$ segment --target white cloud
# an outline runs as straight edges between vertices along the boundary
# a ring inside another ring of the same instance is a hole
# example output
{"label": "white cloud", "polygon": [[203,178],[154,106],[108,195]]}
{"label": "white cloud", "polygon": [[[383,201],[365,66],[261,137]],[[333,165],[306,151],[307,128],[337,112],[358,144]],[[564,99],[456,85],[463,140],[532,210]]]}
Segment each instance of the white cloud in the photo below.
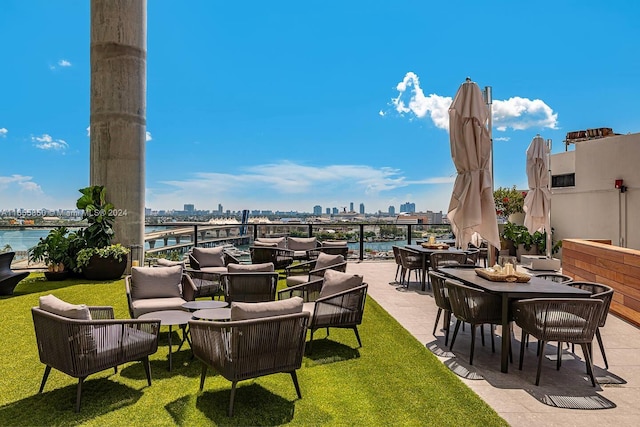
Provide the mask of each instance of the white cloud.
{"label": "white cloud", "polygon": [[509,137],[498,137],[493,139],[495,141],[510,141],[511,138]]}
{"label": "white cloud", "polygon": [[425,96],[420,84],[418,76],[412,72],[408,72],[402,81],[397,84],[398,96],[392,99],[391,103],[394,107],[396,111],[402,115],[410,113],[421,119],[428,115],[437,128],[448,129],[449,124],[448,109],[452,102],[452,97],[444,97],[434,94]]}
{"label": "white cloud", "polygon": [[[516,96],[504,101],[494,99],[492,110],[493,126],[499,131],[505,131],[509,128],[516,130],[525,130],[531,128],[542,128],[557,129],[557,114],[543,101],[539,99],[533,100]],[[425,96],[417,75],[409,71],[401,82],[397,84],[398,96],[391,99],[391,105],[401,115],[410,114],[420,119],[428,117],[437,128],[448,130],[449,126],[449,119],[448,110],[452,102],[453,98],[432,94]],[[386,115],[381,110],[380,115]]]}
{"label": "white cloud", "polygon": [[497,130],[504,131],[508,128],[516,130],[524,130],[530,128],[537,128],[542,127],[552,129],[557,129],[557,120],[558,114],[554,112],[546,103],[539,99],[530,100],[530,99],[518,97],[512,97],[505,101],[495,100],[493,103],[493,123]]}
{"label": "white cloud", "polygon": [[58,65],[62,67],[70,67],[72,66],[71,62],[65,59],[62,59],[58,61]]}
{"label": "white cloud", "polygon": [[152,140],[152,136],[150,132],[148,131],[146,131],[145,137],[145,141],[147,142]]}
{"label": "white cloud", "polygon": [[0,128],[0,137],[6,137],[6,136],[8,132],[9,131],[5,128]]}
{"label": "white cloud", "polygon": [[89,125],[86,129],[87,133],[87,137],[90,137],[90,127]]}
{"label": "white cloud", "polygon": [[[147,189],[147,200],[149,205],[155,208],[180,208],[185,203],[196,203],[203,209],[213,208],[219,203],[232,199],[237,204],[246,208],[257,207],[264,209],[272,207],[287,210],[294,206],[301,210],[310,211],[313,205],[326,203],[331,200],[344,200],[340,205],[348,201],[367,200],[385,210],[397,191],[414,186],[421,188],[439,187],[445,184],[449,189],[456,177],[431,177],[411,180],[406,178],[401,170],[386,167],[378,168],[362,165],[347,165],[309,166],[286,161],[278,163],[259,165],[228,173],[197,172],[187,179],[166,180],[159,183],[167,188],[157,189],[151,188]],[[288,206],[283,204],[283,199],[287,202]]]}
{"label": "white cloud", "polygon": [[42,136],[38,137],[31,137],[32,141],[36,143],[35,146],[38,148],[45,150],[52,150],[63,151],[67,149],[68,145],[65,141],[60,139],[54,140],[51,136],[47,134],[43,134]]}
{"label": "white cloud", "polygon": [[0,176],[0,190],[3,190],[15,185],[21,190],[31,192],[38,193],[42,192],[40,185],[31,180],[34,179],[30,176],[16,175],[9,176]]}

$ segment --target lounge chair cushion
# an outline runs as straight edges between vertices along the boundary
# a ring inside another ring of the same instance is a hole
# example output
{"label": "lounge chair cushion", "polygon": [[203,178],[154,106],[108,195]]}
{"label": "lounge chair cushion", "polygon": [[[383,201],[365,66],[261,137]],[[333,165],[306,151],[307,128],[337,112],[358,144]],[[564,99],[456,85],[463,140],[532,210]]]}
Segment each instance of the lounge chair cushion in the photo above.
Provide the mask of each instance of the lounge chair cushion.
{"label": "lounge chair cushion", "polygon": [[256,240],[255,242],[254,240],[253,246],[266,247],[278,247],[278,243],[263,242]]}
{"label": "lounge chair cushion", "polygon": [[245,264],[236,264],[234,263],[227,266],[229,273],[238,272],[273,272],[275,271],[273,263],[269,262],[270,263]]}
{"label": "lounge chair cushion", "polygon": [[173,297],[169,298],[155,298],[135,300],[131,303],[134,318],[138,318],[140,315],[151,312],[167,310],[182,310],[182,305],[187,302],[183,298],[177,297]]}
{"label": "lounge chair cushion", "polygon": [[223,266],[220,266],[216,267],[204,267],[199,270],[200,271],[204,273],[208,273],[219,274],[228,272],[228,268]]}
{"label": "lounge chair cushion", "polygon": [[287,237],[287,248],[296,251],[302,251],[306,253],[306,250],[313,249],[317,247],[317,238],[315,237],[301,238],[303,237]]}
{"label": "lounge chair cushion", "polygon": [[322,246],[327,247],[340,247],[347,246],[347,242],[345,241],[323,241],[322,244]]}
{"label": "lounge chair cushion", "polygon": [[193,247],[192,253],[198,262],[201,268],[204,267],[218,267],[225,266],[225,260],[223,250],[225,249],[221,246],[218,247],[208,248]]}
{"label": "lounge chair cushion", "polygon": [[282,248],[286,248],[286,242],[285,237],[281,237],[279,238],[259,238],[254,241],[254,244],[259,242],[262,243],[272,244],[275,243],[277,247]]}
{"label": "lounge chair cushion", "polygon": [[301,275],[297,276],[288,276],[286,279],[287,287],[295,286],[301,284],[305,283],[309,281],[309,276],[305,275]]}
{"label": "lounge chair cushion", "polygon": [[162,298],[181,297],[182,266],[173,266],[171,267],[156,268],[150,267],[132,267],[131,276],[131,296],[133,300],[155,298]]}
{"label": "lounge chair cushion", "polygon": [[48,295],[39,297],[39,308],[48,312],[68,318],[83,320],[91,320],[91,314],[86,304],[73,305],[60,299],[51,294]]}
{"label": "lounge chair cushion", "polygon": [[314,314],[316,303],[314,302],[308,302],[303,304],[303,311],[309,312],[312,320],[313,325],[331,324],[335,319],[337,315],[347,314],[351,314],[353,311],[343,307],[334,306],[331,314],[317,315],[314,319]]}
{"label": "lounge chair cushion", "polygon": [[332,255],[321,252],[318,255],[314,269],[315,270],[326,268],[344,262],[344,257],[341,255]]}
{"label": "lounge chair cushion", "polygon": [[276,301],[253,303],[232,302],[231,307],[231,320],[244,320],[267,317],[290,314],[299,313],[302,311],[303,301],[301,297],[294,297],[292,298]]}
{"label": "lounge chair cushion", "polygon": [[345,273],[329,269],[325,271],[323,285],[320,292],[319,297],[320,298],[326,297],[347,290],[360,286],[363,282],[363,278],[362,276]]}
{"label": "lounge chair cushion", "polygon": [[157,265],[163,267],[174,266],[178,265],[184,268],[185,266],[185,262],[183,261],[175,261],[169,260],[165,258],[158,258],[157,261]]}

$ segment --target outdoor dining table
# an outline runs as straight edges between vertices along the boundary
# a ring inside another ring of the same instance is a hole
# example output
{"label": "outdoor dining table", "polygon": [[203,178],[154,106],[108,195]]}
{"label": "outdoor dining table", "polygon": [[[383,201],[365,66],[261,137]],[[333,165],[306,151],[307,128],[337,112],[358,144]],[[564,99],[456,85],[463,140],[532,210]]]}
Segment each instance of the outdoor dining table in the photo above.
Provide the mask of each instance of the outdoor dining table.
{"label": "outdoor dining table", "polygon": [[478,276],[474,269],[461,269],[448,267],[439,269],[441,273],[451,278],[457,279],[465,284],[501,296],[502,310],[501,316],[502,324],[501,372],[508,373],[508,359],[511,331],[510,314],[510,305],[513,300],[529,298],[588,298],[592,294],[585,290],[564,285],[533,276],[527,283],[492,281]]}
{"label": "outdoor dining table", "polygon": [[419,244],[413,244],[409,245],[405,245],[405,247],[414,251],[420,253],[422,261],[422,273],[421,290],[425,291],[426,282],[427,278],[429,263],[429,259],[430,255],[434,252],[443,250],[447,250],[458,253],[463,252],[463,251],[454,247],[450,247],[447,249],[430,248],[426,248]]}

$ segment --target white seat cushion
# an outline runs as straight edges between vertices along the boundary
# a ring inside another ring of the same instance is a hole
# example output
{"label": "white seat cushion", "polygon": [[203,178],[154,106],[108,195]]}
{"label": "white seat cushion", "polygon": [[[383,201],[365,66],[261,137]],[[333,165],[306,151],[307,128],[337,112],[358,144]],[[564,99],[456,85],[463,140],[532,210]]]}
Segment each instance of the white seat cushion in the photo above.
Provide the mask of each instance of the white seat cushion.
{"label": "white seat cushion", "polygon": [[136,318],[143,314],[155,311],[170,310],[183,310],[182,306],[186,301],[182,298],[175,297],[171,298],[156,298],[136,300],[132,301],[132,306],[134,318]]}

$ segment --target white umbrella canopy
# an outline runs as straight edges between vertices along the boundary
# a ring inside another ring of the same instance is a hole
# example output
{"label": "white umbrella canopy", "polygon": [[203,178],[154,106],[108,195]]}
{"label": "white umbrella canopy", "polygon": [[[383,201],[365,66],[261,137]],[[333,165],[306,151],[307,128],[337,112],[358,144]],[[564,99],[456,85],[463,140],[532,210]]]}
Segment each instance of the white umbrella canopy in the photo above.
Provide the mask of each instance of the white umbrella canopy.
{"label": "white umbrella canopy", "polygon": [[457,170],[457,174],[447,215],[455,235],[457,246],[465,248],[476,231],[493,246],[500,247],[495,204],[493,194],[493,187],[491,165],[491,139],[486,125],[489,113],[481,92],[477,84],[468,79],[460,87],[449,109],[451,155]]}
{"label": "white umbrella canopy", "polygon": [[529,190],[524,200],[524,204],[523,209],[525,213],[525,217],[524,224],[530,233],[537,231],[546,231],[550,234],[550,219],[549,219],[551,195],[549,188],[549,148],[543,138],[537,135],[532,141],[526,152],[527,155],[526,166]]}

